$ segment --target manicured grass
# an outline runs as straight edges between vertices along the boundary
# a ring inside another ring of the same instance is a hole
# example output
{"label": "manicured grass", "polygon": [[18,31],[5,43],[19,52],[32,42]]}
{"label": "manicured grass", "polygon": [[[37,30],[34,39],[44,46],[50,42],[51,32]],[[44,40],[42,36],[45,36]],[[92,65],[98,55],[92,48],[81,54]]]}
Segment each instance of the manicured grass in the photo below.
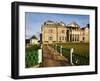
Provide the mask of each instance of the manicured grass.
{"label": "manicured grass", "polygon": [[86,57],[89,57],[89,43],[60,43],[58,45],[62,46],[61,45],[65,48],[69,48],[67,49],[71,48],[74,48],[74,52],[75,54],[79,54]]}
{"label": "manicured grass", "polygon": [[[56,44],[52,45],[52,46],[56,45],[54,46],[60,47],[58,46],[62,46],[62,52],[63,56],[65,56],[68,60],[69,64],[71,62],[70,59],[70,49],[73,48],[74,50],[73,54],[72,55],[72,61],[74,65],[89,65],[89,43],[59,43],[57,44],[55,45]],[[68,50],[69,50],[69,51],[68,52]]]}

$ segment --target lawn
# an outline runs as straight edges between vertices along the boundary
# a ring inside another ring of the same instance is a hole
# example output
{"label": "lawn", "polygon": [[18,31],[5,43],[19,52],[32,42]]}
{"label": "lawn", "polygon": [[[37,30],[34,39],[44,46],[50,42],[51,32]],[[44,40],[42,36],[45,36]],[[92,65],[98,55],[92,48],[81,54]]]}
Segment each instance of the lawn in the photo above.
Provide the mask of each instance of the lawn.
{"label": "lawn", "polygon": [[67,59],[68,57],[69,63],[70,61],[70,53],[67,53],[66,49],[70,49],[73,48],[74,50],[72,59],[73,57],[73,60],[72,60],[75,66],[76,65],[89,65],[89,43],[59,43],[56,45],[60,46],[64,47],[62,48],[66,50],[65,51],[63,50],[64,51],[63,54]]}
{"label": "lawn", "polygon": [[81,54],[83,56],[89,57],[89,43],[58,43],[57,45],[63,46],[65,48],[69,48],[67,49],[72,48],[74,49],[74,53],[77,54]]}

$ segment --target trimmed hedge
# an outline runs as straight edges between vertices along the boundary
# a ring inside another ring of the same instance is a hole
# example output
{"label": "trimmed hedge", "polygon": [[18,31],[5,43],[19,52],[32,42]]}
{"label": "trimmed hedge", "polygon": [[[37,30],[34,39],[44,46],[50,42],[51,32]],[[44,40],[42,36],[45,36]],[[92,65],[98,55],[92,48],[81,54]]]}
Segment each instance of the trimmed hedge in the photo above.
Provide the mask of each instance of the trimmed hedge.
{"label": "trimmed hedge", "polygon": [[26,49],[25,60],[25,64],[26,68],[31,67],[37,64],[38,64],[38,49],[41,47],[37,45],[34,45],[34,46],[27,48]]}

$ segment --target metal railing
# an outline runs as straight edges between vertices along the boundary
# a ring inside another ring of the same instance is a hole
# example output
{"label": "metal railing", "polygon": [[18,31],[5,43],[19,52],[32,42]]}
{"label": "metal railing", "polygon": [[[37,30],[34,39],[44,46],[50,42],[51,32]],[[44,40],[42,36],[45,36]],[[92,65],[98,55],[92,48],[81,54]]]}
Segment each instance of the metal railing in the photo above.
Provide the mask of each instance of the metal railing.
{"label": "metal railing", "polygon": [[73,63],[73,64],[78,65],[89,65],[89,57],[87,57],[77,54],[73,53],[72,57]]}
{"label": "metal railing", "polygon": [[69,63],[72,65],[89,65],[89,57],[81,56],[83,55],[74,53],[74,49],[73,48],[67,49],[69,48],[65,48],[56,44],[48,45],[51,47],[55,50],[60,54],[61,54],[62,57],[62,55],[67,58]]}

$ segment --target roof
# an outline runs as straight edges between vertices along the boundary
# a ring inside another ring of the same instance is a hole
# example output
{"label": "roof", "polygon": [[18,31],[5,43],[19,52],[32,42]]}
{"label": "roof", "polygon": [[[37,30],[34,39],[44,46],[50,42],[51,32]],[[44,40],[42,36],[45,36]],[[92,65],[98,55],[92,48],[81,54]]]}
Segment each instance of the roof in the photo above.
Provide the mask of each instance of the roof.
{"label": "roof", "polygon": [[44,25],[42,26],[43,28],[45,24],[45,27],[59,27],[60,26],[65,27],[66,26],[64,22],[60,21],[62,22],[56,22],[48,20],[49,21],[44,22]]}
{"label": "roof", "polygon": [[80,29],[82,30],[89,29],[89,27],[84,27],[82,28]]}
{"label": "roof", "polygon": [[44,25],[51,24],[55,24],[55,22],[53,21],[47,20],[49,21],[44,22]]}
{"label": "roof", "polygon": [[36,39],[38,38],[34,35],[29,39]]}
{"label": "roof", "polygon": [[73,22],[69,24],[68,23],[67,27],[79,27],[77,28],[81,27],[75,22]]}
{"label": "roof", "polygon": [[82,30],[89,29],[90,28],[90,24],[85,25],[87,26],[81,28]]}

